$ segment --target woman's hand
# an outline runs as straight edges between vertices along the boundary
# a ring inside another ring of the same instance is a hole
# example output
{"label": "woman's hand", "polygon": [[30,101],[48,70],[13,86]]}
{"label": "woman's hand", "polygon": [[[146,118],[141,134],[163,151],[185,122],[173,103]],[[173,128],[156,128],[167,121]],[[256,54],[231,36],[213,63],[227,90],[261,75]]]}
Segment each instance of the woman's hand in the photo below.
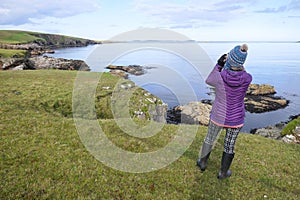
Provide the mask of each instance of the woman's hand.
{"label": "woman's hand", "polygon": [[219,61],[217,61],[220,66],[224,67],[225,63],[227,59],[227,54],[223,54],[218,60]]}

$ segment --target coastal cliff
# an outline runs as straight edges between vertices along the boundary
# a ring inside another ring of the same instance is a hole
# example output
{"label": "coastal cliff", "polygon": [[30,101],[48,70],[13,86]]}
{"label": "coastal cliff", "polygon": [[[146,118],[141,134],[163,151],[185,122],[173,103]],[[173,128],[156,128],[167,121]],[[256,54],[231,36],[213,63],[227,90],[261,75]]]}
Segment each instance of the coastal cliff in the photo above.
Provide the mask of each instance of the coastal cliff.
{"label": "coastal cliff", "polygon": [[90,69],[88,65],[84,61],[59,58],[54,58],[45,56],[41,56],[46,53],[55,53],[53,49],[56,48],[79,47],[101,43],[93,40],[85,39],[54,34],[49,34],[25,31],[18,31],[2,30],[0,33],[0,70],[15,70],[38,69],[50,69],[73,70],[80,70],[89,71]]}

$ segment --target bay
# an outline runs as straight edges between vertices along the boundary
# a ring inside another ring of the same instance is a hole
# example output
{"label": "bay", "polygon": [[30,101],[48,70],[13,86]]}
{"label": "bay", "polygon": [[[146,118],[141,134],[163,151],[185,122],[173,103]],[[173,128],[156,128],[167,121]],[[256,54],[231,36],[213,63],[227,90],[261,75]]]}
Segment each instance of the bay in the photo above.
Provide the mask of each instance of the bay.
{"label": "bay", "polygon": [[[137,44],[126,44],[118,43],[97,45],[85,47],[61,49],[55,50],[56,53],[48,56],[85,60],[90,67],[92,71],[105,71],[105,67],[109,64],[122,65],[140,65],[148,67],[147,72],[141,76],[129,76],[136,84],[161,98],[165,102],[171,107],[181,104],[185,104],[191,101],[213,98],[207,94],[211,91],[204,82],[206,76],[213,67],[219,57],[223,54],[229,52],[235,45],[242,44],[239,42],[209,42],[205,43],[199,42],[198,45],[205,51],[199,53],[181,43],[175,45],[170,43],[175,52],[166,51],[162,48],[146,48],[146,46],[152,47],[157,45],[148,43],[141,48]],[[248,56],[245,65],[247,70],[253,77],[252,83],[263,84],[270,84],[274,86],[278,95],[290,100],[289,106],[280,110],[259,114],[246,112],[245,125],[242,131],[247,132],[254,128],[259,128],[285,121],[292,115],[300,114],[300,43],[290,42],[248,42],[249,50]],[[131,45],[133,50],[123,52],[112,60],[110,58],[115,53],[116,49],[121,52],[124,45],[127,47]],[[183,50],[185,55],[194,55],[188,58],[175,53]],[[196,63],[207,66],[200,70],[192,64]],[[92,53],[100,49],[101,55]]]}

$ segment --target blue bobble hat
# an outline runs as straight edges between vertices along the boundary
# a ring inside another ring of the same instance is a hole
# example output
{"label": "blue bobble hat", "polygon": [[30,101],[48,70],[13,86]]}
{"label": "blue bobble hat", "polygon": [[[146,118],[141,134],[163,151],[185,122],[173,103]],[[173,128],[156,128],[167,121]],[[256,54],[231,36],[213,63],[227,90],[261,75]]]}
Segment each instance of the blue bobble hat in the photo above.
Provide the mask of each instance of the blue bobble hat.
{"label": "blue bobble hat", "polygon": [[224,66],[224,69],[230,69],[232,67],[243,68],[243,63],[244,65],[248,52],[247,54],[248,48],[247,44],[242,44],[244,45],[239,45],[235,47],[228,53],[228,57]]}

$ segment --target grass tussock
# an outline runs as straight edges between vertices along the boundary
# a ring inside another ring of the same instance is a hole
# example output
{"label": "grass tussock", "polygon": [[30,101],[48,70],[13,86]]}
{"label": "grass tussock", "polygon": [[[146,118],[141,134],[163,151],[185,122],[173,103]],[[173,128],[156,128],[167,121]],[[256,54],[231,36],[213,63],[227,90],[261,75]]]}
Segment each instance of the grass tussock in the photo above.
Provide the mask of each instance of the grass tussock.
{"label": "grass tussock", "polygon": [[[0,71],[0,199],[299,199],[300,194],[299,185],[300,145],[292,145],[250,134],[240,134],[236,146],[236,155],[231,168],[234,174],[228,179],[220,181],[216,178],[220,166],[220,162],[223,146],[224,132],[219,138],[211,155],[207,169],[203,174],[195,165],[199,149],[207,131],[207,127],[198,127],[197,134],[191,145],[183,155],[176,161],[164,168],[153,172],[136,174],[119,171],[108,167],[94,158],[86,149],[77,133],[72,114],[72,94],[76,72],[64,71],[44,70],[46,71]],[[107,136],[113,143],[123,149],[134,152],[151,152],[163,147],[173,138],[179,126],[171,125],[164,125],[160,132],[149,138],[139,138],[130,136],[117,126],[109,107],[110,95],[111,91],[101,87],[114,86],[118,79],[106,73],[99,83],[95,97],[96,104],[102,104],[96,109],[99,123]],[[148,121],[135,121],[140,126],[148,125]]]}
{"label": "grass tussock", "polygon": [[290,134],[294,135],[294,132],[293,132],[297,126],[300,126],[300,117],[299,117],[295,119],[290,122],[286,125],[282,131],[282,133],[283,137],[285,135],[290,135]]}

